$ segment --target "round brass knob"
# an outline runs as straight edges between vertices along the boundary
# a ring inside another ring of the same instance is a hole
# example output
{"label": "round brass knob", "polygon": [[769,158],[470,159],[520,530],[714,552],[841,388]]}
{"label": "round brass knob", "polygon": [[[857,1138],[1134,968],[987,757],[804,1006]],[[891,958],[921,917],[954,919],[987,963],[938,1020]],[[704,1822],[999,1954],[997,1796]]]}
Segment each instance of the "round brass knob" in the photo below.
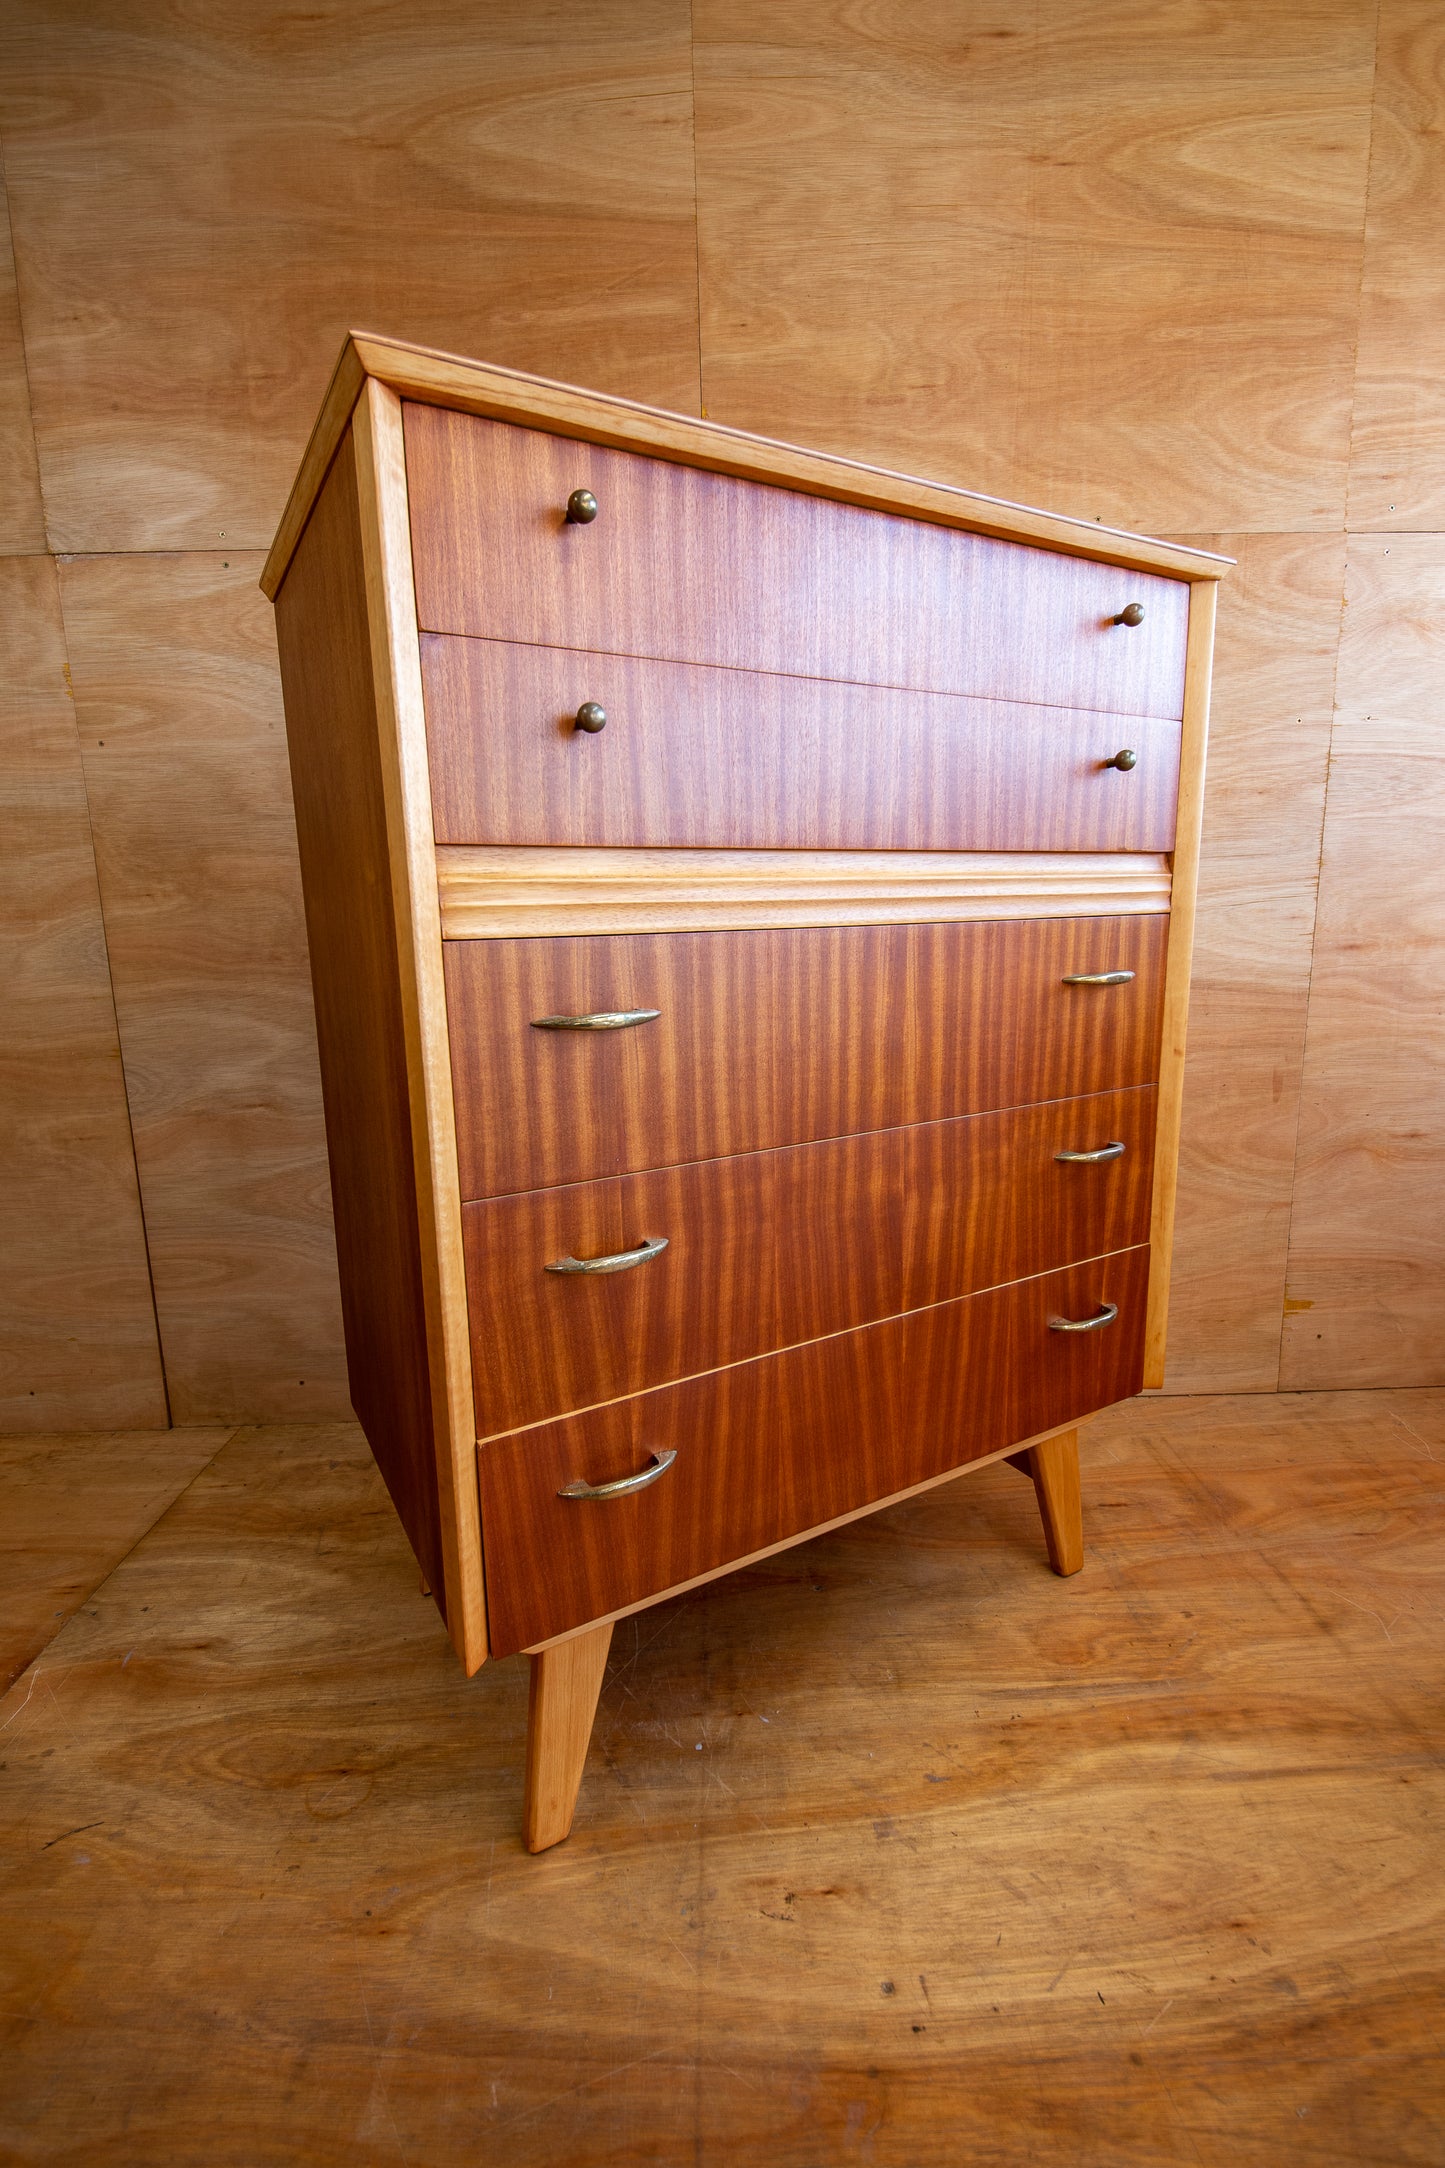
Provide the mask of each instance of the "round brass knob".
{"label": "round brass knob", "polygon": [[1109,760],[1104,763],[1105,767],[1128,772],[1137,765],[1137,753],[1131,749],[1121,749]]}
{"label": "round brass knob", "polygon": [[582,704],[576,712],[575,721],[578,730],[594,734],[601,731],[606,725],[607,717],[605,709],[596,701],[587,701]]}
{"label": "round brass knob", "polygon": [[573,491],[568,498],[566,508],[566,518],[569,523],[588,524],[597,517],[599,508],[597,500],[590,490],[580,488]]}
{"label": "round brass knob", "polygon": [[1145,613],[1142,605],[1138,603],[1130,603],[1113,620],[1114,624],[1131,627],[1136,627],[1143,621]]}

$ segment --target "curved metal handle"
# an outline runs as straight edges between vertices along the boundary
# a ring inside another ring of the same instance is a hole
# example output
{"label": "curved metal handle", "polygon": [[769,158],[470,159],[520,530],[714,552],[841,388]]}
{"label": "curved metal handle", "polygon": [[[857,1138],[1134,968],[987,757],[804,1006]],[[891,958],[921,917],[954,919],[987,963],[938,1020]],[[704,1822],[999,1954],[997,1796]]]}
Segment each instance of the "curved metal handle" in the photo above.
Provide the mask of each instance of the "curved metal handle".
{"label": "curved metal handle", "polygon": [[597,500],[591,491],[585,488],[573,489],[568,498],[566,506],[566,522],[574,524],[588,524],[597,518],[599,508]]}
{"label": "curved metal handle", "polygon": [[1087,973],[1066,975],[1061,982],[1067,985],[1094,986],[1110,986],[1127,983],[1134,980],[1136,974],[1130,970],[1117,970],[1100,973]]}
{"label": "curved metal handle", "polygon": [[1057,1332],[1080,1333],[1096,1331],[1113,1323],[1119,1314],[1117,1305],[1105,1303],[1099,1313],[1091,1318],[1077,1321],[1052,1316],[1048,1321],[1049,1329]]}
{"label": "curved metal handle", "polygon": [[592,1485],[581,1479],[576,1479],[559,1489],[557,1496],[570,1499],[604,1500],[636,1492],[652,1484],[671,1467],[677,1456],[674,1449],[652,1454],[652,1465],[637,1474],[599,1485]]}
{"label": "curved metal handle", "polygon": [[1137,764],[1137,754],[1133,749],[1123,748],[1110,758],[1101,764],[1105,770],[1113,769],[1125,772],[1133,771]]}
{"label": "curved metal handle", "polygon": [[657,1019],[661,1013],[658,1009],[637,1009],[627,1011],[605,1012],[577,1015],[553,1015],[531,1020],[531,1028],[553,1031],[572,1030],[596,1031],[620,1029]]}
{"label": "curved metal handle", "polygon": [[1117,626],[1136,627],[1143,622],[1145,613],[1142,605],[1136,602],[1127,605],[1113,618],[1112,623]]}
{"label": "curved metal handle", "polygon": [[1071,1164],[1094,1164],[1118,1159],[1124,1155],[1126,1147],[1122,1141],[1114,1141],[1094,1150],[1060,1150],[1053,1155],[1057,1162]]}
{"label": "curved metal handle", "polygon": [[579,1259],[569,1255],[542,1267],[548,1273],[571,1275],[599,1275],[620,1272],[641,1264],[656,1256],[668,1247],[668,1238],[649,1238],[632,1249],[591,1259]]}

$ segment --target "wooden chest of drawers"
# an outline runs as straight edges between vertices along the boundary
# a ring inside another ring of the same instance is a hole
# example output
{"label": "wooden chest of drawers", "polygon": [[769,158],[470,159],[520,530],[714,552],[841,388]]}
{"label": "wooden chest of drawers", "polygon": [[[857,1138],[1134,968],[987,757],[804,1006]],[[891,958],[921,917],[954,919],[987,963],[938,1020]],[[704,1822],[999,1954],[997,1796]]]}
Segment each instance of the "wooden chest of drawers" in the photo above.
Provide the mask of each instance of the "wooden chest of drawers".
{"label": "wooden chest of drawers", "polygon": [[1056,1570],[1082,1563],[1075,1425],[1161,1376],[1215,585],[1226,562],[359,334],[346,345],[262,582],[276,604],[315,994],[353,1401],[463,1664],[526,1649],[533,1660],[525,1840],[536,1850],[567,1834],[613,1620],[694,1582],[1001,1455],[1033,1477]]}

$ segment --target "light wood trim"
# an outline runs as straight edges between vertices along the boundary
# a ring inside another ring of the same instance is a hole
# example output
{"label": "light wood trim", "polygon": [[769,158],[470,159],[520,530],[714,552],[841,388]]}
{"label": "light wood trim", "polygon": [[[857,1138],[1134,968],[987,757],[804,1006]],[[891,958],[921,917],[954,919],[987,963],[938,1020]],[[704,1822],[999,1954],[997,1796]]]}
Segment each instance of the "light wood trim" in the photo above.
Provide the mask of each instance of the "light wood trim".
{"label": "light wood trim", "polygon": [[1164,1381],[1168,1306],[1176,1203],[1191,960],[1195,925],[1217,588],[1200,582],[1191,589],[1173,875],[1173,893],[1163,1009],[1151,1237],[1151,1268],[1147,1310],[1144,1367],[1144,1389],[1159,1389]]}
{"label": "light wood trim", "polygon": [[519,372],[356,331],[349,336],[262,576],[262,589],[274,598],[345,420],[341,387],[361,371],[401,396],[859,505],[1040,546],[1133,569],[1209,581],[1219,579],[1231,559],[909,476]]}
{"label": "light wood trim", "polygon": [[613,1630],[609,1622],[586,1630],[531,1657],[523,1823],[525,1849],[533,1855],[564,1840],[570,1833]]}
{"label": "light wood trim", "polygon": [[441,846],[435,852],[444,940],[853,924],[1161,913],[1171,908],[1169,859],[1156,854],[861,852]]}
{"label": "light wood trim", "polygon": [[1054,1427],[1016,1445],[1008,1446],[811,1527],[693,1577],[524,1651],[529,1656],[551,1649],[651,1607],[868,1516],[962,1478],[983,1467],[1013,1459],[1054,1438],[1079,1432],[1078,1422]]}
{"label": "light wood trim", "polygon": [[1011,1462],[1032,1480],[1041,1518],[1050,1565],[1055,1573],[1065,1578],[1080,1571],[1084,1563],[1081,1490],[1076,1430],[1061,1433],[1009,1457]]}
{"label": "light wood trim", "polygon": [[343,345],[311,433],[260,581],[263,592],[273,603],[367,377],[353,340],[349,337]]}
{"label": "light wood trim", "polygon": [[464,1256],[418,633],[416,626],[400,400],[374,379],[366,383],[353,417],[363,552],[406,1047],[449,1634],[469,1676],[484,1662],[487,1648]]}

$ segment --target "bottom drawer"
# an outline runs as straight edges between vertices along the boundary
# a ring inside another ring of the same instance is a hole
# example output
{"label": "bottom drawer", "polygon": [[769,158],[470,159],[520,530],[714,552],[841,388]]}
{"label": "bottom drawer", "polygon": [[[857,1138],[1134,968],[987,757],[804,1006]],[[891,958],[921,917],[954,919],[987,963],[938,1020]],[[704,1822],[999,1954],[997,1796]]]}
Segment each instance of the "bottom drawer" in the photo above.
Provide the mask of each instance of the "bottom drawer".
{"label": "bottom drawer", "polygon": [[[555,1637],[968,1462],[1136,1393],[1140,1389],[1149,1250],[1142,1246],[685,1381],[483,1445],[478,1453],[490,1647],[500,1657]],[[669,1451],[677,1457],[646,1489],[600,1501],[559,1496],[562,1487],[579,1479],[595,1486],[633,1475]],[[1050,1318],[1087,1319],[1111,1303],[1118,1318],[1095,1332],[1056,1332]]]}

